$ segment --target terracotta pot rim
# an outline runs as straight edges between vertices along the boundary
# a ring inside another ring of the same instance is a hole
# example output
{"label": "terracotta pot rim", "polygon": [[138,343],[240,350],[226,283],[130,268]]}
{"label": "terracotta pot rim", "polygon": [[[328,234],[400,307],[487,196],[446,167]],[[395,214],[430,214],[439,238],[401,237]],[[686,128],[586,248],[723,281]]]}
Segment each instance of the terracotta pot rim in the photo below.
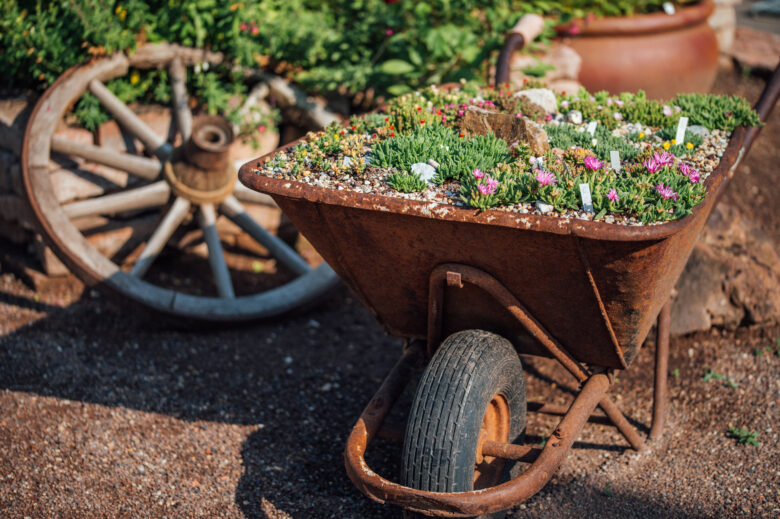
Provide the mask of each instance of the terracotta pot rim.
{"label": "terracotta pot rim", "polygon": [[[624,17],[618,16],[596,18],[590,21],[583,19],[578,19],[555,28],[560,36],[576,38],[585,37],[598,37],[612,35],[636,35],[669,31],[705,22],[714,10],[713,0],[702,0],[694,5],[680,9],[673,15],[668,15],[664,12],[658,12]],[[577,27],[580,31],[576,34],[570,33],[571,27]]]}

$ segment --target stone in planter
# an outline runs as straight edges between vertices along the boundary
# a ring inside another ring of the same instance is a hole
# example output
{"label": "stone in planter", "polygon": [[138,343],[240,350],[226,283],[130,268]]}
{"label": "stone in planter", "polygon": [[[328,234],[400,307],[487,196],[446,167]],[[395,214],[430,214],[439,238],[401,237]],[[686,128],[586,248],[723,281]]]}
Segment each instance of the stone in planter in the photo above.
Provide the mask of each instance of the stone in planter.
{"label": "stone in planter", "polygon": [[475,106],[470,106],[466,111],[460,126],[462,132],[469,135],[486,135],[490,133],[510,144],[521,142],[528,144],[532,154],[541,155],[549,149],[549,144],[547,135],[542,126],[528,119],[509,114],[492,112]]}
{"label": "stone in planter", "polygon": [[523,97],[544,109],[546,113],[551,114],[557,113],[557,102],[555,94],[551,89],[539,89],[532,89],[522,90],[516,93],[514,97]]}

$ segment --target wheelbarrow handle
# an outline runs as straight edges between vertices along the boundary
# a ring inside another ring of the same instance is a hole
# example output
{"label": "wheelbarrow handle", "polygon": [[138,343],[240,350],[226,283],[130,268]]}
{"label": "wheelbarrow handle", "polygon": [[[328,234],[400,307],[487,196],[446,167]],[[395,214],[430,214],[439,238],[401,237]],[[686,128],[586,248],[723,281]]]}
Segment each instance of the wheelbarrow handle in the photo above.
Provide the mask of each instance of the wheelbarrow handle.
{"label": "wheelbarrow handle", "polygon": [[538,15],[529,14],[523,16],[513,28],[508,35],[502,48],[499,55],[496,68],[495,83],[496,89],[500,85],[508,82],[509,78],[509,74],[510,60],[513,53],[523,47],[525,43],[533,41],[541,32],[544,26],[544,19]]}
{"label": "wheelbarrow handle", "polygon": [[[772,76],[767,82],[754,108],[758,114],[761,122],[766,123],[780,95],[780,64],[778,64]],[[753,142],[760,132],[762,127],[758,126],[748,128],[743,145],[746,154],[749,150]]]}

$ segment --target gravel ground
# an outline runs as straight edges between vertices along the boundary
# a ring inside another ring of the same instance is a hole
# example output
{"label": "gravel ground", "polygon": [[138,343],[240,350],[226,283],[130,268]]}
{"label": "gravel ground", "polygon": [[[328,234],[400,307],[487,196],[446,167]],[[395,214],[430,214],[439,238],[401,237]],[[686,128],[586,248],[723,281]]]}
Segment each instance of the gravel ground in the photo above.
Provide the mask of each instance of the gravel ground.
{"label": "gravel ground", "polygon": [[[156,323],[129,307],[121,309],[86,291],[72,277],[50,283],[36,293],[7,271],[0,274],[0,517],[248,517],[253,518],[400,517],[398,510],[370,502],[355,490],[345,475],[341,452],[352,424],[400,352],[401,340],[385,336],[368,311],[342,288],[317,309],[280,320],[221,330],[178,330]],[[635,454],[610,427],[588,425],[564,465],[542,492],[510,512],[512,518],[609,517],[780,517],[780,355],[753,353],[780,338],[780,327],[707,332],[673,340],[670,367],[679,376],[670,378],[670,420],[664,437],[649,453]],[[776,184],[769,182],[777,170],[778,115],[741,168],[731,192],[749,194],[754,186],[761,186],[764,199],[745,204],[745,212],[759,220],[773,238],[777,238]],[[653,342],[627,371],[621,373],[612,394],[644,432],[649,421]],[[526,359],[529,396],[535,400],[565,402],[574,386],[557,365],[542,359]],[[377,439],[367,460],[382,473],[395,476],[400,446]],[[761,83],[721,78],[718,88],[754,97]],[[758,447],[740,445],[725,434],[731,425],[760,433]],[[552,418],[531,415],[528,440],[538,443],[554,424]],[[708,369],[722,373],[738,387],[718,379],[702,380]]]}

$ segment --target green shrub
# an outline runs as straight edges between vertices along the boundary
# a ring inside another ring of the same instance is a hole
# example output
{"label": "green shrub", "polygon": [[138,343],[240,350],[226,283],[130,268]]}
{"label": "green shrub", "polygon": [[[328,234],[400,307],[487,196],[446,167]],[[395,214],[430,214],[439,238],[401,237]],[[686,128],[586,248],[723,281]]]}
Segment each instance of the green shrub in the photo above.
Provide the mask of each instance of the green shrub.
{"label": "green shrub", "polygon": [[427,183],[417,175],[412,173],[397,172],[389,175],[387,181],[390,186],[397,191],[406,193],[422,191],[427,187]]}

